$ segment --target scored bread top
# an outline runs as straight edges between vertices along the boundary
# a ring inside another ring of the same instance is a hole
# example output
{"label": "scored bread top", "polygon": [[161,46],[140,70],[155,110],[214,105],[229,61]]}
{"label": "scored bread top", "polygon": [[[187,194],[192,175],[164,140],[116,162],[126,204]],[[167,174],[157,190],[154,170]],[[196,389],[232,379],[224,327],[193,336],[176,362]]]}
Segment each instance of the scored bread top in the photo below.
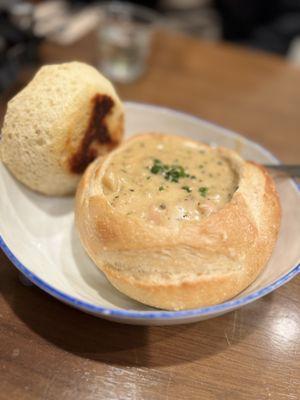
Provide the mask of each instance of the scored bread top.
{"label": "scored bread top", "polygon": [[2,131],[2,139],[0,147],[0,154],[2,160],[16,177],[31,188],[46,194],[64,194],[71,193],[75,189],[80,176],[88,164],[97,156],[105,153],[117,145],[123,135],[123,106],[110,82],[105,78],[94,68],[83,63],[75,62],[45,66],[41,68],[30,83],[8,103],[8,107]]}

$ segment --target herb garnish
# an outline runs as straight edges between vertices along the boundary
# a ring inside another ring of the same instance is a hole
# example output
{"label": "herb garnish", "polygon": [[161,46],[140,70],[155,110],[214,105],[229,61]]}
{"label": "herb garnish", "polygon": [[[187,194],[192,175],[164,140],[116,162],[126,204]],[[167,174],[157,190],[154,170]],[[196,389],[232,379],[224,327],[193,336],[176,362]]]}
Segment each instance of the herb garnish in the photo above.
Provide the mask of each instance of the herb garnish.
{"label": "herb garnish", "polygon": [[160,186],[159,189],[159,191],[163,191],[164,190],[164,186]]}
{"label": "herb garnish", "polygon": [[154,163],[150,170],[151,173],[156,174],[163,172],[166,166],[162,164],[160,160],[156,159],[154,159]]}
{"label": "herb garnish", "polygon": [[189,193],[193,190],[188,186],[182,186],[182,189],[188,192]]}
{"label": "herb garnish", "polygon": [[206,197],[208,190],[208,188],[206,187],[200,187],[198,190],[200,194],[202,197]]}
{"label": "herb garnish", "polygon": [[150,168],[150,172],[154,174],[160,174],[168,181],[174,182],[178,182],[180,178],[189,177],[190,175],[186,173],[186,172],[182,166],[178,165],[172,165],[170,166],[161,162],[161,160],[155,159],[154,158],[154,163],[152,167]]}

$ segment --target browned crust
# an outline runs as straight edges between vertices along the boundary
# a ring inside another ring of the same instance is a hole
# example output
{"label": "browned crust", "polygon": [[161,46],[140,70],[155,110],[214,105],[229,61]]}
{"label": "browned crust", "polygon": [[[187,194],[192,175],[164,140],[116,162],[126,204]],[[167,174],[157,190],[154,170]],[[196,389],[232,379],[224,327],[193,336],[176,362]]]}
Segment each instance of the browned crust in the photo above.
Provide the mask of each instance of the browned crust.
{"label": "browned crust", "polygon": [[[219,303],[231,298],[251,284],[266,264],[273,250],[279,230],[281,214],[279,200],[273,180],[264,168],[252,163],[243,162],[243,173],[240,179],[240,188],[225,207],[198,223],[191,223],[181,229],[179,234],[164,227],[145,226],[140,220],[122,215],[111,208],[101,193],[88,197],[87,193],[94,181],[100,184],[98,180],[103,161],[97,161],[88,168],[78,188],[76,206],[76,221],[83,244],[91,257],[115,287],[129,296],[146,304],[165,309],[187,309]],[[179,282],[169,281],[155,282],[148,277],[131,275],[127,272],[115,268],[109,261],[109,256],[104,260],[100,252],[108,251],[119,255],[121,260],[123,252],[130,252],[134,254],[142,249],[151,264],[151,251],[159,252],[165,248],[174,249],[182,246],[187,247],[189,253],[205,255],[208,259],[218,254],[232,262],[236,266],[228,271],[207,275],[197,275]],[[260,182],[262,190],[257,201],[258,205],[254,210],[250,195],[255,189],[255,182]],[[259,210],[258,217],[254,216],[257,207]]]}
{"label": "browned crust", "polygon": [[[106,95],[96,94],[91,100],[92,113],[86,130],[75,152],[69,157],[68,164],[71,172],[77,174],[82,174],[88,165],[99,155],[100,148],[103,147],[108,152],[118,145],[121,135],[117,132],[110,132],[107,127],[106,120],[105,120],[113,110],[115,103],[111,97]],[[122,124],[123,120],[119,122]],[[99,144],[96,147],[95,144]]]}

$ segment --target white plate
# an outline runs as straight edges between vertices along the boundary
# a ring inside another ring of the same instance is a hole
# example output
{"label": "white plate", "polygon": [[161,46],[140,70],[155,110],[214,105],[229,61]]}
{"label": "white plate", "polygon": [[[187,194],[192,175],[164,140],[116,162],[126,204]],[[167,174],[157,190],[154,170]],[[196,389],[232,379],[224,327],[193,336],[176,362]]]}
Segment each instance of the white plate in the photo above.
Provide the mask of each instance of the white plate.
{"label": "white plate", "polygon": [[[286,179],[276,182],[282,204],[283,216],[279,239],[271,260],[255,282],[235,298],[219,305],[186,311],[171,312],[154,309],[136,302],[121,294],[111,286],[104,276],[94,265],[82,248],[74,228],[73,207],[73,198],[50,198],[36,194],[16,181],[1,163],[0,168],[0,245],[12,262],[26,277],[45,291],[64,302],[91,314],[108,319],[126,323],[153,325],[188,323],[214,317],[235,309],[259,298],[279,287],[300,272],[299,257],[299,239],[300,217],[299,194],[293,182]],[[126,103],[126,137],[145,131],[155,131],[183,135],[212,144],[221,145],[239,150],[244,158],[262,163],[278,162],[271,154],[260,146],[232,132],[183,113],[160,107],[131,103]]]}

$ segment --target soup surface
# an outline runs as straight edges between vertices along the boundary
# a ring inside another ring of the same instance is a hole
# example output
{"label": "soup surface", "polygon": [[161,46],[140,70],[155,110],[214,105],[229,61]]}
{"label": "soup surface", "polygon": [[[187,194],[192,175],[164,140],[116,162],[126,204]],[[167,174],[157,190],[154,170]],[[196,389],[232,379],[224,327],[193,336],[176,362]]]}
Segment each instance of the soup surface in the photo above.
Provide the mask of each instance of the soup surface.
{"label": "soup surface", "polygon": [[135,215],[150,222],[158,224],[164,224],[172,220],[182,221],[187,220],[198,220],[224,206],[231,198],[238,185],[238,177],[228,160],[224,158],[215,150],[198,143],[171,136],[162,136],[153,134],[152,138],[146,140],[142,137],[129,142],[121,152],[117,152],[111,160],[103,178],[104,192],[112,207],[118,207],[118,211],[128,215]]}

